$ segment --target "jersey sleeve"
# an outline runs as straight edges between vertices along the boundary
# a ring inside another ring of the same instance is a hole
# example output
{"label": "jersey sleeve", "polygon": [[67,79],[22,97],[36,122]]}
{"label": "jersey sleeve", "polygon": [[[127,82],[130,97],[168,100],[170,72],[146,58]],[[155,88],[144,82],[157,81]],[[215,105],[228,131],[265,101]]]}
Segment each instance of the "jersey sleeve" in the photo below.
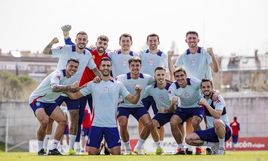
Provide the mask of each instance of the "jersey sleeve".
{"label": "jersey sleeve", "polygon": [[62,72],[61,71],[57,71],[53,73],[50,79],[50,85],[54,84],[55,85],[59,85],[61,79],[64,77]]}
{"label": "jersey sleeve", "polygon": [[65,39],[64,40],[65,44],[68,45],[75,45],[72,41],[70,37],[69,37]]}
{"label": "jersey sleeve", "polygon": [[96,68],[96,65],[92,57],[91,53],[87,51],[87,55],[88,53],[90,57],[88,64],[87,65],[88,68],[92,70],[92,69]]}
{"label": "jersey sleeve", "polygon": [[65,52],[69,50],[70,49],[66,46],[59,46],[59,47],[52,49],[51,48],[52,53],[52,57],[58,57],[58,58],[62,56]]}
{"label": "jersey sleeve", "polygon": [[93,82],[89,82],[86,87],[82,88],[80,91],[83,96],[85,96],[93,92],[93,84],[94,86]]}
{"label": "jersey sleeve", "polygon": [[207,63],[209,66],[212,62],[212,58],[208,52],[207,53],[203,47],[203,51],[206,58]]}
{"label": "jersey sleeve", "polygon": [[215,110],[223,110],[225,106],[225,103],[223,97],[220,95],[219,95],[217,100],[215,101],[213,101],[213,105],[215,106]]}
{"label": "jersey sleeve", "polygon": [[124,99],[128,94],[129,96],[129,92],[126,88],[121,82],[117,81],[118,84],[120,89],[119,90],[120,97],[121,95]]}
{"label": "jersey sleeve", "polygon": [[151,85],[155,83],[155,81],[154,77],[150,76],[149,76],[148,80],[149,78],[148,83],[147,85]]}
{"label": "jersey sleeve", "polygon": [[176,96],[177,96],[176,93],[176,87],[175,83],[172,83],[168,90],[169,99],[172,100],[173,97]]}
{"label": "jersey sleeve", "polygon": [[150,92],[151,86],[147,86],[144,90],[144,91],[141,97],[142,99],[147,97],[150,96]]}

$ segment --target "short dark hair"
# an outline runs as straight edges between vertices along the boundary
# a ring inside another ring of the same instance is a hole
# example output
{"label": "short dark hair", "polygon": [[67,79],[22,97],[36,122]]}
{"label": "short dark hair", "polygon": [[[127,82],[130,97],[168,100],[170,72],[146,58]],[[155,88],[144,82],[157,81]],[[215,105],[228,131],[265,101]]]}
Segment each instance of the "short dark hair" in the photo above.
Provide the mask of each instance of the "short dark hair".
{"label": "short dark hair", "polygon": [[159,42],[159,36],[157,34],[153,33],[151,35],[150,33],[147,37],[147,43],[149,39],[149,37],[157,37],[157,38]]}
{"label": "short dark hair", "polygon": [[86,32],[82,31],[78,32],[76,36],[80,35],[84,35],[88,36]]}
{"label": "short dark hair", "polygon": [[67,62],[68,65],[70,61],[71,62],[75,62],[75,63],[79,64],[79,60],[74,58],[70,58]]}
{"label": "short dark hair", "polygon": [[173,73],[174,77],[176,75],[174,74],[178,72],[182,72],[186,75],[187,75],[186,70],[183,68],[179,68],[175,69],[175,71]]}
{"label": "short dark hair", "polygon": [[122,34],[119,38],[119,42],[120,42],[122,37],[129,37],[132,42],[132,36],[130,34],[126,33]]}
{"label": "short dark hair", "polygon": [[186,33],[186,37],[190,34],[192,34],[197,35],[198,38],[198,34],[196,31],[189,31]]}
{"label": "short dark hair", "polygon": [[140,62],[138,63],[142,64],[142,62],[140,58],[136,56],[131,58],[128,60],[129,65],[133,62]]}
{"label": "short dark hair", "polygon": [[105,35],[101,35],[99,36],[98,36],[97,40],[105,41],[109,42],[109,38]]}
{"label": "short dark hair", "polygon": [[156,72],[158,70],[164,70],[166,73],[166,69],[164,67],[160,66],[158,67],[156,67],[154,71]]}
{"label": "short dark hair", "polygon": [[237,120],[237,117],[235,115],[234,120]]}
{"label": "short dark hair", "polygon": [[213,88],[213,84],[212,80],[208,79],[205,79],[205,78],[201,80],[200,87],[201,87],[203,82],[210,82],[210,83]]}
{"label": "short dark hair", "polygon": [[103,57],[100,62],[100,65],[103,61],[107,61],[111,62],[111,59],[108,57]]}

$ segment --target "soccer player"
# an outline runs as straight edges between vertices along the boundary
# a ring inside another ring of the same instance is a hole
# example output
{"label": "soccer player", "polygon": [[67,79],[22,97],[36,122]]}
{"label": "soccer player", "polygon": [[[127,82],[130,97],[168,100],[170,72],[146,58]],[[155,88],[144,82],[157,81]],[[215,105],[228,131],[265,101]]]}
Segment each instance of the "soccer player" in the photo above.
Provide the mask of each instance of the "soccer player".
{"label": "soccer player", "polygon": [[78,98],[82,96],[87,94],[92,93],[94,107],[93,109],[95,114],[93,120],[92,127],[88,143],[88,154],[95,155],[99,154],[99,150],[101,142],[104,137],[110,150],[111,154],[115,155],[119,155],[121,152],[121,148],[120,150],[121,143],[117,126],[116,114],[117,112],[117,107],[120,96],[131,103],[135,104],[139,101],[140,97],[141,88],[137,86],[132,90],[135,90],[135,95],[130,94],[121,82],[112,80],[110,76],[111,68],[112,70],[111,62],[109,58],[103,58],[101,62],[100,70],[103,76],[102,80],[99,83],[89,82],[86,87],[81,89],[79,92],[73,93],[67,93],[72,98]]}
{"label": "soccer player", "polygon": [[[108,55],[106,51],[107,49],[109,40],[107,36],[103,35],[98,36],[95,46],[96,44],[96,49],[92,49],[86,48],[92,55],[92,57],[98,69],[99,69],[100,63],[102,58],[107,57],[108,57]],[[75,141],[76,147],[77,147],[76,151],[80,152],[80,144],[81,130],[81,126],[83,119],[84,114],[86,105],[88,103],[90,110],[90,112],[94,115],[92,112],[92,97],[90,93],[89,95],[81,97],[80,100],[79,119],[78,124],[78,128],[77,135]],[[87,83],[95,78],[95,76],[94,72],[87,67],[86,67],[83,72],[79,85],[82,86],[87,84]],[[74,44],[69,36],[70,30],[71,30],[71,26],[69,25],[65,25],[60,29],[62,29],[64,37],[65,44],[69,45],[73,45]]]}
{"label": "soccer player", "polygon": [[239,122],[237,121],[237,117],[234,117],[233,120],[234,121],[230,123],[230,127],[232,128],[232,133],[233,131],[232,136],[232,149],[235,150],[235,147],[238,141],[239,136],[240,126]]}
{"label": "soccer player", "polygon": [[[185,41],[188,45],[189,48],[181,55],[179,57],[175,64],[175,67],[182,67],[186,70],[187,74],[188,77],[192,78],[194,77],[200,80],[204,78],[206,78],[212,80],[212,71],[214,72],[218,72],[219,68],[218,62],[215,56],[212,48],[208,48],[207,51],[203,48],[198,46],[199,40],[198,33],[194,31],[189,31],[186,33],[186,37]],[[169,70],[170,68],[171,73],[173,73],[174,69],[173,63],[171,62],[171,58],[174,54],[175,53],[171,50],[168,54]],[[186,123],[186,133],[188,134],[194,131],[193,130],[191,123],[191,119],[188,119]],[[197,146],[196,153],[197,154],[201,154],[201,149]],[[187,150],[187,154],[188,152],[192,153],[190,146]]]}
{"label": "soccer player", "polygon": [[[134,152],[138,154],[143,154],[142,147],[142,146],[149,135],[152,128],[152,122],[151,118],[149,114],[142,104],[140,99],[136,105],[136,103],[134,104],[125,99],[124,99],[122,103],[119,104],[118,112],[118,116],[117,116],[120,128],[120,133],[125,149],[125,154],[131,154],[131,150],[129,140],[129,134],[127,129],[128,123],[128,118],[130,114],[134,116],[137,121],[141,122],[144,126],[144,127],[141,131],[139,140],[134,149]],[[140,58],[138,57],[134,57],[130,59],[129,59],[128,63],[129,65],[130,73],[119,75],[116,79],[124,84],[127,89],[131,94],[135,94],[134,87],[138,84],[143,90],[147,87],[145,86],[152,84],[154,81],[153,77],[150,76],[146,74],[144,74],[140,72],[142,63]]]}
{"label": "soccer player", "polygon": [[46,77],[35,90],[34,90],[29,98],[29,103],[36,117],[40,123],[40,127],[37,132],[38,146],[38,155],[44,155],[45,153],[43,146],[43,142],[45,135],[46,128],[48,124],[50,118],[58,122],[58,124],[55,135],[53,140],[52,149],[49,150],[48,155],[61,155],[57,148],[59,142],[63,134],[65,126],[67,121],[65,116],[62,110],[60,109],[55,100],[60,96],[62,92],[75,90],[79,90],[77,84],[67,85],[62,85],[66,82],[76,73],[79,65],[78,61],[74,59],[68,59],[67,62],[66,68],[62,70],[55,71]]}
{"label": "soccer player", "polygon": [[134,52],[130,50],[132,43],[132,37],[130,34],[124,33],[119,38],[119,44],[121,48],[120,49],[113,52],[109,52],[108,54],[111,60],[112,64],[112,73],[113,77],[117,77],[118,75],[123,74],[129,73],[128,60],[133,57],[139,55]]}
{"label": "soccer player", "polygon": [[154,73],[155,80],[155,84],[147,86],[143,94],[142,98],[146,98],[148,96],[152,96],[156,103],[156,106],[158,110],[158,113],[154,116],[152,120],[153,124],[153,129],[151,130],[151,134],[155,142],[157,149],[156,148],[156,153],[157,155],[161,155],[163,153],[163,149],[160,140],[160,135],[158,131],[158,130],[168,122],[169,122],[174,112],[170,107],[171,105],[168,94],[168,88],[169,88],[171,84],[170,82],[165,80],[166,76],[166,69],[162,67],[157,67],[155,70],[155,75]]}
{"label": "soccer player", "polygon": [[[218,62],[215,56],[212,48],[208,48],[207,51],[203,48],[198,46],[199,41],[198,34],[197,32],[193,31],[189,31],[186,33],[186,37],[185,41],[188,45],[189,48],[180,56],[175,64],[175,67],[182,67],[186,70],[187,74],[190,78],[194,77],[200,80],[204,78],[212,80],[212,71],[214,72],[218,72],[219,68]],[[173,52],[169,52],[169,57],[172,57],[174,53]],[[174,66],[169,66],[172,68],[171,71],[174,71]]]}
{"label": "soccer player", "polygon": [[[85,67],[89,67],[97,76],[101,77],[101,76],[92,58],[92,56],[89,52],[89,51],[85,49],[86,45],[88,42],[88,37],[86,33],[82,31],[78,33],[77,33],[75,41],[77,43],[74,45],[67,45],[55,49],[51,49],[54,44],[58,43],[58,39],[54,38],[45,48],[43,52],[45,54],[50,54],[54,57],[58,57],[59,61],[57,66],[57,70],[59,70],[63,69],[66,64],[67,60],[72,57],[78,59],[80,63],[78,69],[77,73],[69,80],[69,84],[70,83],[80,80]],[[65,95],[60,96],[56,101],[60,106],[63,102],[65,102],[69,111],[71,120],[70,131],[70,135],[69,153],[70,155],[75,154],[74,145],[78,128],[79,113],[80,101],[79,99],[75,100],[70,99],[70,98]]]}
{"label": "soccer player", "polygon": [[[179,68],[175,70],[174,75],[176,81],[170,86],[169,91],[169,95],[171,102],[172,100],[172,104],[171,106],[176,110],[175,114],[171,117],[170,121],[172,134],[176,141],[178,145],[177,150],[177,154],[185,154],[185,148],[183,144],[182,145],[183,140],[182,131],[181,132],[183,122],[192,117],[192,123],[194,130],[200,130],[200,125],[199,125],[203,118],[204,109],[200,108],[198,103],[201,98],[200,87],[200,82],[198,79],[192,78],[188,78],[186,72],[183,68]],[[177,108],[177,101],[178,103],[177,97],[179,97],[181,103]]]}
{"label": "soccer player", "polygon": [[[162,67],[166,68],[168,67],[167,62],[167,55],[162,51],[158,49],[159,43],[160,45],[160,40],[158,35],[154,33],[147,35],[147,40],[146,40],[148,47],[148,49],[139,53],[142,63],[142,67],[141,72],[147,74],[148,74],[153,77],[154,77],[155,71],[154,71],[156,67]],[[143,103],[145,107],[146,107],[148,111],[151,105],[152,107],[152,109],[155,115],[158,111],[154,100],[151,95],[148,97],[142,100]],[[164,128],[162,125],[159,131],[160,131],[160,135],[161,141],[163,141],[164,135]],[[139,123],[139,132],[143,128],[141,123]]]}
{"label": "soccer player", "polygon": [[213,101],[212,97],[214,93],[213,88],[213,84],[211,80],[207,79],[202,79],[201,84],[201,89],[204,96],[204,98],[201,98],[199,104],[202,105],[205,110],[207,122],[207,127],[209,127],[205,130],[196,131],[187,136],[186,139],[187,144],[189,144],[195,146],[200,146],[205,144],[208,142],[216,142],[220,143],[214,145],[219,146],[214,149],[219,149],[215,152],[212,148],[212,154],[224,155],[225,151],[224,144],[231,136],[231,129],[229,125],[229,122],[228,117],[226,111],[226,107],[225,102],[222,96],[218,95],[217,99]]}

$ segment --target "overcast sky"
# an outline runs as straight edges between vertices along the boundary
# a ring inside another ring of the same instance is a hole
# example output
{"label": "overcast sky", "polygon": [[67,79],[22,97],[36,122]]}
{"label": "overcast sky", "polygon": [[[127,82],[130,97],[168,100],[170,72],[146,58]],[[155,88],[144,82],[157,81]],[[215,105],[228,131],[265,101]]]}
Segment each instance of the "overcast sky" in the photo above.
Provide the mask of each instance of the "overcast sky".
{"label": "overcast sky", "polygon": [[3,51],[14,50],[22,50],[41,51],[49,42],[55,36],[61,40],[59,45],[63,45],[63,37],[60,27],[65,24],[72,24],[71,36],[73,39],[78,31],[83,30],[87,32],[89,36],[89,44],[94,44],[98,35],[105,34],[110,38],[109,49],[119,49],[118,38],[123,33],[130,33],[133,37],[133,43],[132,50],[138,51],[146,44],[146,36],[151,33],[157,33],[160,37],[160,49],[166,51],[170,49],[172,40],[176,43],[179,53],[182,53],[187,47],[185,41],[185,33],[189,30],[195,30],[199,33],[200,41],[200,46],[209,47],[213,47],[215,52],[219,55],[230,55],[230,53],[235,52],[239,55],[253,55],[254,49],[258,48],[261,53],[268,51],[268,0],[0,0],[0,19],[1,23],[0,36],[0,47]]}

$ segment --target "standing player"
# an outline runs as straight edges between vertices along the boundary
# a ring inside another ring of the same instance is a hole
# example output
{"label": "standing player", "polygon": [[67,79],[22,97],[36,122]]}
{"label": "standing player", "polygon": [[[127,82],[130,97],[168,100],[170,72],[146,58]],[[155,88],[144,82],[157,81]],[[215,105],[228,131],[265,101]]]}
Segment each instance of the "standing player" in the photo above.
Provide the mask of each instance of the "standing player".
{"label": "standing player", "polygon": [[[102,58],[107,57],[108,57],[108,54],[106,52],[108,45],[109,40],[107,36],[103,35],[98,36],[95,46],[96,44],[96,49],[92,49],[86,48],[92,55],[92,57],[98,69],[99,69],[100,63]],[[75,140],[77,149],[76,150],[76,151],[80,151],[80,144],[81,130],[81,126],[84,114],[85,111],[84,111],[87,104],[88,103],[90,110],[90,112],[94,115],[92,112],[92,97],[90,93],[89,95],[81,97],[80,100],[79,118],[78,125],[78,130],[77,135]],[[87,84],[87,83],[95,78],[95,76],[94,72],[87,67],[86,67],[81,77],[79,86],[82,86]],[[73,45],[74,44],[69,36],[69,33],[71,29],[71,27],[70,25],[66,25],[62,27],[63,34],[64,36],[65,44],[69,45]]]}
{"label": "standing player", "polygon": [[204,109],[200,108],[198,103],[201,98],[200,89],[200,81],[194,78],[187,78],[187,76],[186,72],[183,68],[179,68],[175,70],[174,75],[176,82],[172,83],[172,84],[169,89],[169,95],[170,99],[172,102],[172,107],[175,109],[177,105],[177,99],[175,98],[179,97],[181,103],[179,107],[178,106],[175,113],[172,117],[170,121],[172,134],[176,141],[178,145],[177,150],[177,154],[185,154],[185,148],[183,144],[182,145],[183,141],[182,130],[181,132],[183,122],[192,117],[192,123],[194,130],[200,130],[200,125],[199,125],[203,118]]}
{"label": "standing player", "polygon": [[88,149],[89,154],[94,155],[99,154],[99,150],[101,142],[104,137],[110,150],[111,154],[115,155],[119,155],[121,153],[120,146],[121,144],[119,134],[117,127],[116,119],[117,107],[120,96],[121,96],[131,103],[136,104],[139,100],[140,96],[141,88],[137,86],[135,88],[135,95],[131,95],[128,91],[123,84],[117,81],[113,81],[110,76],[111,68],[112,70],[110,58],[103,58],[101,62],[100,70],[102,73],[103,77],[100,83],[95,83],[91,82],[87,84],[87,86],[76,93],[67,93],[73,98],[78,98],[82,96],[87,94],[92,93],[94,107],[93,108],[95,114],[93,119],[92,128],[89,139],[88,144],[89,148]]}
{"label": "standing player", "polygon": [[[66,64],[66,61],[71,57],[73,57],[79,60],[80,64],[77,72],[69,81],[69,83],[75,82],[80,80],[85,67],[88,67],[93,70],[94,73],[100,77],[102,77],[101,76],[92,58],[92,55],[86,50],[85,49],[86,45],[88,42],[88,37],[86,33],[82,31],[76,35],[75,45],[66,45],[62,47],[60,47],[56,49],[51,49],[54,44],[58,43],[58,39],[54,38],[46,47],[43,52],[45,54],[52,54],[52,56],[60,58],[57,67],[58,71],[59,70],[63,69]],[[70,135],[69,153],[70,155],[75,154],[74,145],[76,136],[78,129],[79,111],[80,103],[79,99],[75,100],[70,99],[66,95],[62,95],[62,96],[58,98],[56,102],[60,105],[64,102],[65,102],[69,111],[71,120],[70,133],[69,137]]]}
{"label": "standing player", "polygon": [[234,121],[230,123],[230,127],[232,128],[232,133],[233,131],[232,136],[232,149],[235,150],[235,147],[238,141],[240,128],[240,125],[237,120],[237,117],[234,117],[233,120]]}
{"label": "standing player", "polygon": [[152,85],[147,86],[145,90],[142,98],[144,98],[148,96],[152,96],[156,103],[156,105],[158,112],[154,117],[152,120],[153,124],[153,129],[151,130],[151,134],[154,140],[157,147],[156,152],[157,156],[163,153],[163,149],[160,141],[161,139],[158,130],[168,122],[169,122],[171,117],[172,117],[174,110],[173,112],[170,108],[171,105],[168,94],[168,89],[171,84],[171,83],[165,80],[166,76],[166,69],[162,67],[158,67],[155,69],[155,73],[154,75],[156,83]]}
{"label": "standing player", "polygon": [[[142,63],[142,67],[141,72],[147,74],[148,74],[153,77],[155,71],[154,71],[156,67],[162,67],[166,68],[168,67],[167,62],[167,55],[162,51],[158,49],[158,47],[160,43],[159,37],[158,35],[153,33],[154,34],[149,34],[147,37],[147,44],[149,48],[149,49],[146,50],[139,53],[139,55],[143,64]],[[152,96],[150,96],[142,100],[143,103],[146,108],[147,106],[147,110],[149,110],[149,107],[152,106],[152,109],[155,115],[158,112],[156,106],[154,99],[153,100]],[[164,129],[163,125],[160,129],[160,138],[163,139],[164,137]],[[143,129],[142,128],[142,124],[139,124],[139,130]]]}
{"label": "standing player", "polygon": [[[175,64],[175,67],[182,67],[186,70],[187,74],[188,77],[192,78],[194,77],[200,80],[204,78],[206,78],[212,80],[212,71],[214,72],[218,72],[219,68],[218,62],[216,58],[212,49],[213,48],[208,48],[207,51],[203,48],[198,46],[199,40],[198,33],[194,31],[189,31],[186,33],[186,37],[185,41],[188,45],[189,48],[180,56]],[[174,70],[173,62],[172,64],[171,59],[171,58],[174,54],[174,51],[170,51],[168,55],[169,67],[169,68],[172,74]],[[191,123],[191,119],[189,119],[188,121],[187,119],[186,129],[186,133],[188,134],[192,132],[193,132],[192,124]],[[197,154],[201,154],[201,149],[197,146],[196,153]],[[191,153],[191,147],[186,150]]]}
{"label": "standing player", "polygon": [[54,137],[52,147],[49,151],[48,155],[61,155],[57,148],[60,140],[63,134],[65,126],[67,121],[65,116],[63,112],[59,107],[55,101],[59,97],[62,92],[75,90],[79,89],[74,85],[63,85],[71,76],[75,74],[78,68],[79,64],[78,60],[72,59],[67,60],[67,67],[63,70],[55,71],[45,78],[35,90],[34,90],[29,98],[29,103],[36,117],[40,123],[40,127],[37,133],[38,143],[38,155],[44,155],[45,153],[43,146],[43,142],[45,135],[46,128],[48,124],[50,118],[58,122],[58,125]]}
{"label": "standing player", "polygon": [[[129,134],[127,129],[128,123],[128,118],[130,114],[134,116],[136,120],[137,120],[143,124],[144,126],[140,133],[140,138],[137,144],[134,149],[134,151],[138,154],[143,154],[142,150],[142,146],[149,135],[152,127],[152,122],[149,114],[142,104],[140,99],[137,104],[134,104],[125,99],[124,99],[122,103],[119,104],[118,112],[118,116],[117,116],[120,127],[120,132],[121,138],[125,147],[125,154],[131,154],[131,150],[129,140]],[[136,85],[139,85],[143,90],[147,87],[145,86],[152,84],[154,81],[153,77],[150,76],[146,74],[144,74],[140,72],[142,63],[140,58],[138,57],[134,57],[128,60],[129,65],[130,73],[119,75],[117,78],[118,81],[122,82],[131,94],[135,93],[134,89]]]}
{"label": "standing player", "polygon": [[213,84],[211,80],[206,79],[202,79],[201,85],[201,89],[204,96],[205,97],[200,99],[200,105],[204,106],[206,114],[207,124],[208,129],[204,130],[196,131],[192,133],[186,137],[186,142],[191,145],[196,146],[200,146],[205,144],[203,143],[212,142],[217,142],[220,144],[214,144],[217,145],[217,151],[212,150],[212,154],[215,154],[224,155],[225,151],[224,144],[231,136],[231,130],[229,126],[229,122],[228,117],[226,111],[225,102],[222,96],[218,94],[218,99],[214,101],[212,99],[213,93]]}
{"label": "standing player", "polygon": [[128,60],[134,56],[137,56],[137,54],[130,50],[132,43],[132,37],[130,34],[124,33],[126,34],[122,34],[119,38],[119,44],[121,47],[122,48],[118,50],[113,52],[108,53],[109,56],[111,60],[112,64],[112,71],[113,77],[117,77],[118,75],[123,74],[129,73]]}

